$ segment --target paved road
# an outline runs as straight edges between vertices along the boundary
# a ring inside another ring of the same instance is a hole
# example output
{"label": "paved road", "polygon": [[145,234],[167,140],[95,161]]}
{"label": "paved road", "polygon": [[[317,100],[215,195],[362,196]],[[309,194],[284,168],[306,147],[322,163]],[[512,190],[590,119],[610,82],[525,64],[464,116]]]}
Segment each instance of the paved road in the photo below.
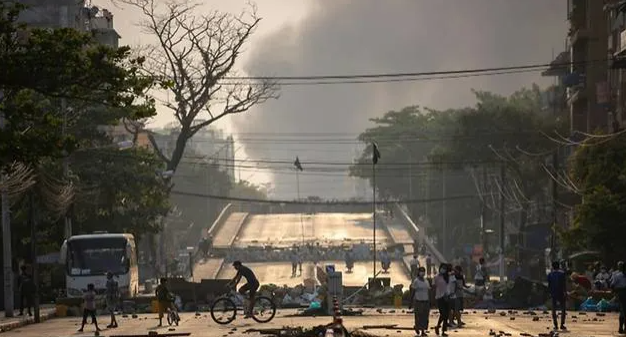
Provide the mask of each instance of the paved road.
{"label": "paved road", "polygon": [[[227,326],[219,326],[212,321],[207,313],[203,313],[199,316],[183,312],[181,326],[170,332],[188,332],[195,336],[261,336],[257,333],[246,333],[246,330],[256,328],[280,328],[286,326],[301,326],[309,328],[330,323],[330,317],[286,317],[295,312],[291,310],[279,311],[277,316],[270,324],[260,325],[248,320],[239,319]],[[540,312],[535,316],[520,314],[508,314],[503,317],[497,313],[489,316],[481,312],[474,314],[465,315],[466,328],[451,331],[450,336],[489,337],[490,328],[497,334],[501,331],[514,337],[546,334],[551,325],[550,318]],[[360,329],[365,325],[397,324],[397,329],[377,329],[365,330],[372,336],[396,336],[401,337],[414,336],[414,332],[409,329],[413,326],[413,314],[393,313],[380,314],[369,310],[361,317],[344,317],[344,325],[350,330]],[[30,337],[93,336],[93,326],[87,326],[84,333],[75,333],[81,320],[77,318],[54,319],[37,325],[32,325],[4,333],[3,336]],[[577,322],[568,324],[569,332],[562,334],[566,336],[592,336],[597,337],[616,336],[617,314],[608,314],[604,317],[597,317],[591,313],[585,316],[570,312],[570,317],[578,316]],[[156,328],[157,321],[153,315],[141,315],[137,318],[120,318],[120,328],[103,331],[100,336],[145,334],[149,331],[168,332],[169,328]],[[97,319],[104,325],[108,324],[107,317],[102,316]],[[433,309],[430,319],[432,327],[436,317]],[[533,317],[539,317],[539,321],[533,321]],[[512,315],[516,320],[511,320]],[[430,336],[436,336],[432,332]]]}
{"label": "paved road", "polygon": [[248,215],[248,213],[236,212],[231,214],[225,221],[221,228],[215,233],[213,245],[217,248],[223,248],[230,247],[240,230],[244,220]]}
{"label": "paved road", "polygon": [[223,258],[210,258],[208,259],[203,259],[199,261],[199,262],[195,264],[193,273],[194,275],[193,279],[196,283],[204,279],[213,279],[217,277],[224,260]]}
{"label": "paved road", "polygon": [[[336,245],[347,241],[358,242],[362,241],[372,242],[373,227],[371,218],[371,214],[363,213],[359,214],[345,213],[321,213],[313,215],[303,214],[286,214],[250,215],[235,243],[236,246],[244,247],[251,244],[270,243],[275,246],[289,246],[306,241],[323,241]],[[376,231],[377,243],[382,244],[389,242],[390,238],[380,225]]]}
{"label": "paved road", "polygon": [[[273,262],[271,263],[251,263],[247,264],[255,273],[261,284],[266,284],[271,283],[279,285],[285,285],[292,286],[302,284],[303,278],[311,278],[313,275],[313,263],[303,265],[303,275],[299,275],[293,279],[291,276],[291,264],[288,262]],[[343,271],[343,286],[360,286],[364,285],[372,274],[373,270],[372,262],[356,262],[352,273],[345,273],[345,263],[342,261],[325,261],[320,265],[335,264],[336,271]],[[408,286],[409,282],[406,272],[400,262],[393,262],[388,274],[380,274],[379,277],[391,277],[391,284],[403,284]],[[233,278],[235,274],[233,267],[226,267],[219,273],[218,278]],[[380,270],[380,266],[377,266],[377,270]]]}

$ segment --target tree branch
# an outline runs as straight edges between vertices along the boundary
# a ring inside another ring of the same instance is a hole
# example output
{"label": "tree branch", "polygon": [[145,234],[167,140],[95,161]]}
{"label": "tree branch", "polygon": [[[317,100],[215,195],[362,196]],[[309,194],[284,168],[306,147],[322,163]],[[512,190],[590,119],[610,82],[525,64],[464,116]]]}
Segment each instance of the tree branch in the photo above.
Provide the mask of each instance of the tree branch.
{"label": "tree branch", "polygon": [[[268,80],[260,83],[250,82],[239,82],[235,83],[227,78],[233,75],[236,62],[241,54],[246,43],[258,27],[260,20],[253,5],[239,15],[216,12],[200,15],[193,12],[199,4],[186,0],[169,0],[160,4],[162,9],[158,8],[156,0],[114,0],[140,9],[144,16],[141,26],[158,40],[156,45],[150,47],[145,69],[146,73],[156,75],[170,84],[166,87],[175,97],[163,104],[174,112],[173,114],[182,128],[167,167],[174,169],[178,166],[188,140],[200,130],[228,115],[245,112],[255,105],[264,103],[268,99],[278,97],[276,83]],[[203,118],[201,113],[206,113],[209,118]],[[217,104],[220,109],[215,112]]]}

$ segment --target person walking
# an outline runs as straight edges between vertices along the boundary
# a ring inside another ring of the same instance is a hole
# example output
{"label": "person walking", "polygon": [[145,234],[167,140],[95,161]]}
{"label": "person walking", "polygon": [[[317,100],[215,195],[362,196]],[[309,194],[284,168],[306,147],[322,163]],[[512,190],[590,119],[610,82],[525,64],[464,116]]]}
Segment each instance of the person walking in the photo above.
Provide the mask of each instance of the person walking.
{"label": "person walking", "polygon": [[455,311],[455,318],[457,322],[457,326],[461,327],[465,325],[461,318],[464,308],[464,293],[465,289],[469,288],[466,283],[465,274],[464,276],[462,266],[458,265],[454,268],[455,270],[455,281],[456,279],[455,286],[456,286],[455,291],[456,295],[455,306],[454,313]]}
{"label": "person walking", "polygon": [[432,257],[430,253],[428,253],[426,257],[426,272],[427,277],[429,277],[433,275],[433,268]]}
{"label": "person walking", "polygon": [[450,312],[448,288],[449,276],[446,263],[442,263],[440,266],[439,273],[434,279],[435,287],[435,296],[439,313],[438,323],[434,330],[438,336],[441,330],[443,337],[447,336],[448,323]]}
{"label": "person walking", "polygon": [[552,263],[552,271],[547,275],[548,287],[552,300],[552,314],[554,330],[557,331],[559,327],[557,319],[557,308],[559,308],[561,313],[560,330],[566,330],[565,324],[566,310],[566,299],[567,295],[566,284],[566,275],[560,268],[560,263],[556,261]]}
{"label": "person walking", "polygon": [[118,283],[114,278],[113,272],[107,272],[106,293],[106,304],[108,312],[109,312],[111,321],[107,328],[117,328],[118,324],[116,320],[115,311],[119,303],[119,287]]}
{"label": "person walking", "polygon": [[456,287],[457,281],[455,271],[452,266],[452,264],[447,264],[446,269],[448,272],[449,277],[448,282],[447,288],[448,300],[448,305],[450,314],[449,315],[448,328],[457,328],[457,324],[455,324],[454,320],[456,316]]}
{"label": "person walking", "polygon": [[32,316],[31,309],[33,305],[33,295],[35,291],[35,286],[34,281],[25,265],[22,265],[20,268],[21,272],[18,281],[18,286],[20,297],[20,309],[19,314],[21,317],[24,313],[24,309],[27,308],[27,315]]}
{"label": "person walking", "polygon": [[418,271],[420,267],[420,263],[417,254],[414,254],[412,259],[410,262],[411,278],[414,279],[417,277]]}
{"label": "person walking", "polygon": [[429,291],[431,287],[429,281],[425,278],[426,270],[424,267],[419,267],[417,271],[416,277],[413,281],[410,288],[411,292],[412,305],[414,310],[414,318],[415,322],[414,328],[418,336],[427,336],[427,332],[429,323],[430,301]]}
{"label": "person walking", "polygon": [[155,291],[155,295],[157,299],[158,305],[158,316],[159,322],[158,326],[161,327],[162,325],[162,320],[164,316],[168,311],[171,306],[172,299],[169,290],[167,286],[167,278],[160,278],[160,284],[156,287]]}
{"label": "person walking", "polygon": [[84,303],[83,306],[83,317],[81,326],[78,332],[83,332],[84,327],[87,322],[87,318],[91,317],[92,322],[95,326],[97,331],[102,331],[98,326],[96,315],[96,295],[95,288],[94,284],[88,284],[87,289],[83,296]]}
{"label": "person walking", "polygon": [[291,277],[293,278],[296,277],[298,265],[299,256],[297,251],[295,247],[293,249],[292,247],[291,255],[290,260],[291,258],[292,273]]}
{"label": "person walking", "polygon": [[626,332],[626,268],[624,262],[620,261],[617,265],[617,271],[613,275],[611,281],[611,287],[616,294],[619,302],[620,313],[619,314],[619,326],[618,333],[623,334]]}

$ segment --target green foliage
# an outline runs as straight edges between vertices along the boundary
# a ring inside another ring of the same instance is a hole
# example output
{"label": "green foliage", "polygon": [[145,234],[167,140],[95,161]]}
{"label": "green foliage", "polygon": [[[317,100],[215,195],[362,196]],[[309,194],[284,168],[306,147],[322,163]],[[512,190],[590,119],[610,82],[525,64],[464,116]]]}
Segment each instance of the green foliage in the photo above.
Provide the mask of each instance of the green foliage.
{"label": "green foliage", "polygon": [[169,199],[167,186],[164,181],[157,173],[163,167],[163,163],[150,151],[143,149],[136,149],[121,151],[114,149],[93,149],[95,150],[78,151],[74,154],[71,164],[72,171],[76,178],[80,191],[74,206],[74,221],[77,232],[88,233],[99,230],[105,230],[111,232],[129,232],[140,238],[143,234],[156,233],[160,230],[159,218],[169,210]]}
{"label": "green foliage", "polygon": [[[548,177],[540,164],[546,158],[527,154],[551,151],[556,147],[542,132],[552,133],[556,128],[563,127],[550,111],[544,110],[541,90],[536,85],[530,89],[523,89],[507,97],[487,92],[475,91],[477,102],[475,106],[441,111],[408,107],[398,111],[391,111],[378,118],[370,119],[376,125],[362,133],[359,138],[367,146],[357,163],[351,167],[351,175],[372,180],[371,145],[372,140],[378,144],[382,157],[376,168],[377,191],[380,196],[405,200],[477,195],[476,180],[471,169],[479,167],[484,168],[491,173],[503,160],[506,164],[509,179],[519,197],[520,205],[513,206],[527,210],[533,201],[544,198]],[[446,200],[446,222],[448,226],[448,234],[459,246],[464,243],[475,243],[478,238],[480,207],[479,198]],[[414,219],[422,218],[431,224],[430,234],[435,236],[442,235],[443,211],[443,202],[408,204]]]}
{"label": "green foliage", "polygon": [[571,178],[582,197],[582,203],[576,206],[574,224],[566,231],[562,233],[563,240],[569,250],[597,250],[601,252],[605,262],[614,262],[626,254],[626,248],[622,239],[626,233],[626,227],[623,222],[626,217],[626,136],[620,135],[613,138],[606,137],[589,139],[580,147],[576,151],[571,161]]}
{"label": "green foliage", "polygon": [[76,148],[75,137],[61,134],[62,119],[67,112],[62,109],[61,99],[65,99],[68,107],[72,107],[75,114],[89,114],[93,107],[105,107],[120,112],[123,117],[133,120],[153,116],[155,112],[154,100],[145,93],[155,84],[152,78],[142,75],[139,70],[143,62],[141,58],[132,59],[129,47],[113,48],[96,43],[90,35],[71,29],[39,29],[27,27],[17,23],[17,16],[24,6],[3,2],[0,7],[0,89],[3,94],[0,100],[0,113],[4,114],[7,122],[6,129],[0,132],[0,161],[4,164],[14,161],[33,163],[44,157],[57,157]]}

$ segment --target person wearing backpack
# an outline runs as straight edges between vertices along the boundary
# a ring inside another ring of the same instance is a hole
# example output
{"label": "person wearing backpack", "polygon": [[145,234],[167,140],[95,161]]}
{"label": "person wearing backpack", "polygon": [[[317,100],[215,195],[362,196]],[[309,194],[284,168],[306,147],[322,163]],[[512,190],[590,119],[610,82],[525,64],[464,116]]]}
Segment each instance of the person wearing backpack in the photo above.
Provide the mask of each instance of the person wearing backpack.
{"label": "person wearing backpack", "polygon": [[106,328],[117,328],[118,326],[115,315],[115,311],[118,305],[119,299],[119,286],[117,281],[113,277],[113,272],[107,272],[106,293],[106,303],[107,309],[110,313],[111,323]]}

